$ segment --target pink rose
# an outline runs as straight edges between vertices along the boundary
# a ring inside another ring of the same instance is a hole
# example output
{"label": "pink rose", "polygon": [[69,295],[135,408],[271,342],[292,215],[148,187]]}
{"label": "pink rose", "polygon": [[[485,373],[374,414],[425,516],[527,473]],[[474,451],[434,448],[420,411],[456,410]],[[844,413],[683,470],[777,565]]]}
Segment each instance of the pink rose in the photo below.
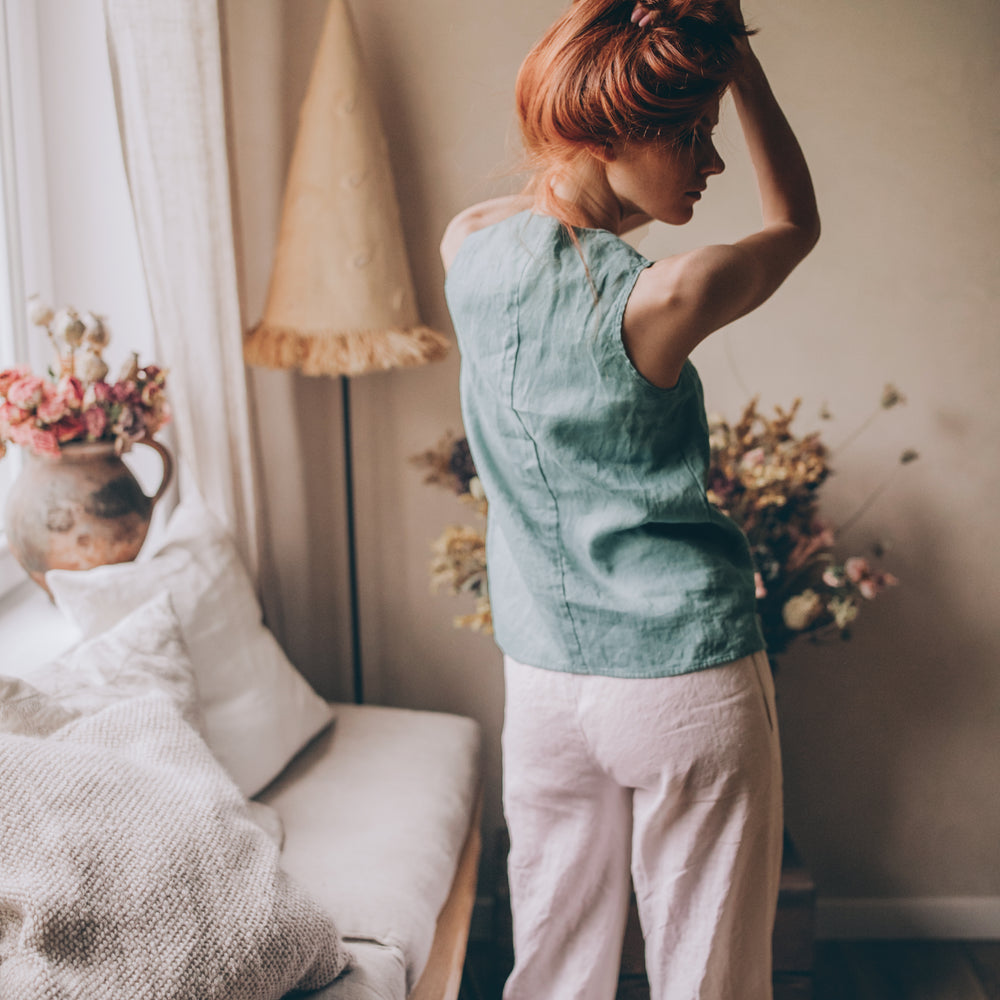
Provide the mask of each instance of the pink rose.
{"label": "pink rose", "polygon": [[133,381],[122,381],[114,384],[111,388],[111,398],[113,401],[125,404],[131,404],[137,401],[139,396],[137,384]]}
{"label": "pink rose", "polygon": [[35,415],[40,422],[51,425],[56,423],[69,413],[64,400],[50,383],[44,383],[41,400],[37,405]]}
{"label": "pink rose", "polygon": [[78,413],[82,403],[84,395],[83,384],[75,377],[64,374],[53,388],[48,382],[43,391],[43,401],[39,404],[36,414],[39,420],[45,423],[52,424],[71,414]]}
{"label": "pink rose", "polygon": [[853,583],[857,584],[870,575],[870,568],[866,559],[859,557],[850,557],[845,563],[844,568],[847,576]]}
{"label": "pink rose", "polygon": [[11,385],[16,381],[31,374],[30,369],[22,366],[0,371],[0,396],[6,397],[8,391]]}
{"label": "pink rose", "polygon": [[103,436],[108,425],[108,419],[106,411],[99,406],[94,405],[84,411],[83,418],[86,428],[87,437],[92,440],[98,440]]}
{"label": "pink rose", "polygon": [[868,600],[873,600],[878,594],[880,589],[876,580],[869,577],[861,580],[858,584],[859,591],[864,598]]}
{"label": "pink rose", "polygon": [[14,426],[23,422],[29,419],[31,415],[29,412],[9,403],[0,404],[0,424],[8,426]]}
{"label": "pink rose", "polygon": [[88,407],[97,404],[108,402],[112,399],[112,392],[111,387],[106,382],[100,381],[89,383],[84,393],[83,405]]}
{"label": "pink rose", "polygon": [[26,447],[30,446],[31,440],[31,434],[34,429],[33,424],[27,421],[23,421],[9,427],[7,435],[11,441],[19,445]]}
{"label": "pink rose", "polygon": [[81,408],[84,396],[84,388],[80,379],[73,376],[63,375],[56,386],[57,395],[64,401],[68,409],[76,411]]}
{"label": "pink rose", "polygon": [[38,454],[57,456],[59,455],[59,444],[56,434],[51,430],[45,430],[37,428],[31,428],[29,432],[29,437],[28,444],[31,449]]}
{"label": "pink rose", "polygon": [[58,442],[61,443],[79,439],[85,436],[86,430],[86,424],[83,418],[78,415],[71,415],[66,417],[51,428],[55,434]]}
{"label": "pink rose", "polygon": [[47,383],[43,379],[30,374],[24,375],[12,382],[7,392],[7,399],[10,403],[23,409],[33,410],[42,400]]}

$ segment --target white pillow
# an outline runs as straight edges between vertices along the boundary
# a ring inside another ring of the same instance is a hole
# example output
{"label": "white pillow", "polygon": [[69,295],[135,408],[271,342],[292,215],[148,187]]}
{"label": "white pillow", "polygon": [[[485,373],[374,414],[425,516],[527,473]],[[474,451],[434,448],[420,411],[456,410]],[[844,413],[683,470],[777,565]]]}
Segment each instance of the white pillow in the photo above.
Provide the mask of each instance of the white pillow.
{"label": "white pillow", "polygon": [[31,703],[31,689],[45,693],[49,710],[59,709],[75,716],[92,714],[113,703],[155,691],[161,691],[180,709],[184,717],[199,733],[203,733],[203,722],[199,709],[196,685],[180,626],[167,593],[152,599],[127,615],[112,628],[74,646],[54,660],[23,673],[4,667],[4,672],[23,676],[32,687],[7,684],[6,695],[8,707],[15,703],[15,691]]}
{"label": "white pillow", "polygon": [[45,577],[57,605],[87,638],[109,629],[131,610],[164,591],[170,595],[194,669],[206,743],[247,796],[255,795],[280,773],[291,758],[333,719],[333,710],[291,665],[271,633],[262,625],[260,607],[234,543],[202,504],[186,501],[173,514],[160,549],[149,559],[80,571],[52,570]]}
{"label": "white pillow", "polygon": [[47,696],[36,692],[36,712],[16,710],[13,728],[4,724],[4,702],[0,701],[0,930],[4,943],[0,972],[0,997],[101,997],[105,1000],[186,1000],[191,997],[226,996],[278,1000],[293,989],[319,989],[341,973],[350,959],[333,922],[316,901],[281,869],[278,846],[253,822],[246,800],[168,698],[160,691],[120,700],[98,711],[50,728],[58,706],[45,704]]}

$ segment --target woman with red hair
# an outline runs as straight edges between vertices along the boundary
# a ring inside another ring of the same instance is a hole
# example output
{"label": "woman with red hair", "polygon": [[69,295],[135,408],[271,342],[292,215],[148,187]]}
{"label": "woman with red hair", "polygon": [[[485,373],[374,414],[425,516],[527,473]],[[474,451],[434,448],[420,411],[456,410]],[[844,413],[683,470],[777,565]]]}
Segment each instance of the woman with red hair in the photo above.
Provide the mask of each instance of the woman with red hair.
{"label": "woman with red hair", "polygon": [[[455,217],[442,241],[447,296],[462,355],[461,392],[466,435],[489,504],[487,559],[495,637],[504,654],[506,697],[503,739],[504,808],[511,836],[509,867],[516,958],[504,1000],[610,1000],[614,997],[631,882],[636,889],[652,1000],[762,1000],[771,996],[770,947],[781,855],[781,776],[772,682],[756,616],[753,562],[743,532],[706,500],[707,428],[700,380],[687,356],[702,339],[765,302],[816,243],[820,227],[809,171],[750,44],[738,0],[575,0],[528,55],[517,78],[516,103],[533,178],[525,194],[477,205]],[[758,181],[762,227],[741,240],[648,261],[620,237],[651,219],[679,226],[690,221],[710,179],[725,168],[711,137],[726,90],[734,100]]]}

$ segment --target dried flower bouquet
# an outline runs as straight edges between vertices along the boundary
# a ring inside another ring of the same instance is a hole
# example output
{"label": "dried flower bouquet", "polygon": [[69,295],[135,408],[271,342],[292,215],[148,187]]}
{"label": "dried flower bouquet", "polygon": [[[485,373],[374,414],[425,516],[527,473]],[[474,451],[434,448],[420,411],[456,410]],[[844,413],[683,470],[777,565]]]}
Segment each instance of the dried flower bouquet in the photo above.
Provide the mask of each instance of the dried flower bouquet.
{"label": "dried flower bouquet", "polygon": [[56,311],[33,297],[29,302],[29,321],[46,331],[56,354],[56,365],[44,379],[22,366],[0,371],[0,459],[5,453],[7,441],[21,445],[39,454],[58,455],[61,445],[73,442],[114,442],[118,454],[129,449],[132,443],[156,433],[170,418],[165,392],[166,371],[155,365],[139,366],[137,354],[132,353],[115,382],[106,382],[109,369],[102,356],[111,339],[105,319],[89,312],[79,314],[70,306]]}

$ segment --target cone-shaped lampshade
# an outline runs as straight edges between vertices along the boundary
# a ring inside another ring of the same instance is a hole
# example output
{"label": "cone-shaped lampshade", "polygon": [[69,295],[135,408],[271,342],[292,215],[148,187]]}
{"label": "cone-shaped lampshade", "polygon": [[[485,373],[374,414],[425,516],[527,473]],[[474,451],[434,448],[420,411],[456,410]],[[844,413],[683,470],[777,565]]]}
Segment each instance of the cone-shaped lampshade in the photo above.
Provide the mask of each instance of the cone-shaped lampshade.
{"label": "cone-shaped lampshade", "polygon": [[373,96],[366,83],[353,24],[345,0],[331,0],[300,118],[284,201],[278,244],[263,319],[245,340],[244,353],[248,363],[280,368],[298,367],[307,375],[352,375],[399,366],[417,365],[443,357],[449,347],[444,336],[420,324],[389,163],[387,147]]}

